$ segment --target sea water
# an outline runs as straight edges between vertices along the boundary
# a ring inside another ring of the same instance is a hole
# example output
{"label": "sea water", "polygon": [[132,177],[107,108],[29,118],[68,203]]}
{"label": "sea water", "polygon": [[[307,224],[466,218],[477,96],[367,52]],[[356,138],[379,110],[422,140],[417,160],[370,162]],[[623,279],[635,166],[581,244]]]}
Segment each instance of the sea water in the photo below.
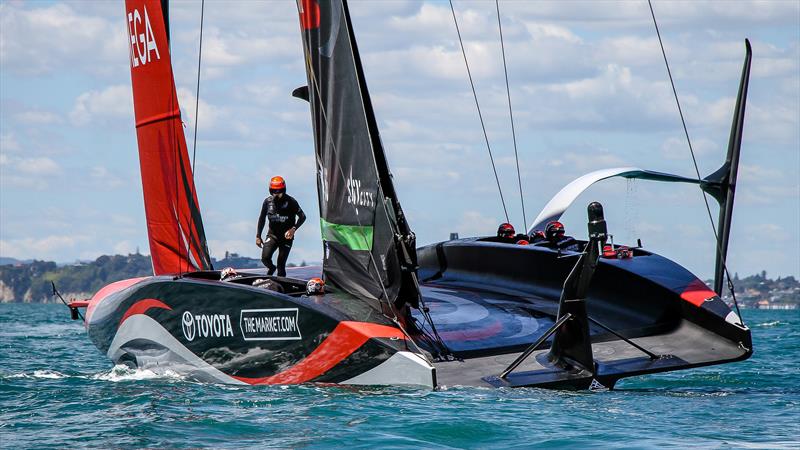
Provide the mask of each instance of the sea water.
{"label": "sea water", "polygon": [[569,392],[534,389],[494,389],[451,387],[436,391],[389,387],[360,388],[305,385],[245,387],[205,384],[186,380],[176,373],[157,376],[151,372],[113,366],[89,341],[80,322],[69,320],[69,311],[62,305],[1,304],[0,309],[0,448],[113,448],[168,447],[258,448],[343,447],[395,448],[670,447],[731,447],[800,448],[800,311],[742,311],[753,332],[755,356],[743,362],[624,380],[613,391]]}

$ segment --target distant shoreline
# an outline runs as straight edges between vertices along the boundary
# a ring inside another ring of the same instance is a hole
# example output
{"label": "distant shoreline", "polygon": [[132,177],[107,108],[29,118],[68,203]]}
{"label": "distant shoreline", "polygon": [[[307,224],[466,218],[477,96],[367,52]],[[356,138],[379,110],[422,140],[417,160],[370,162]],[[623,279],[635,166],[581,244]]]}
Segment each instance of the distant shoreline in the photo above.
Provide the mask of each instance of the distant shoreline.
{"label": "distant shoreline", "polygon": [[[66,299],[82,299],[89,298],[102,287],[112,282],[124,279],[152,275],[151,257],[137,253],[126,255],[104,255],[93,261],[79,262],[61,265],[51,261],[22,261],[12,258],[0,257],[0,303],[51,303],[60,301],[52,297],[52,284],[53,282]],[[734,275],[733,283],[739,307],[743,309],[793,310],[800,309],[800,282],[792,276],[769,279],[765,270],[758,274],[740,278],[738,274]],[[262,268],[260,260],[241,256],[235,253],[226,252],[222,260],[211,259],[215,267]],[[723,299],[729,304],[733,303],[730,293],[723,293]],[[299,266],[306,265],[304,260]]]}

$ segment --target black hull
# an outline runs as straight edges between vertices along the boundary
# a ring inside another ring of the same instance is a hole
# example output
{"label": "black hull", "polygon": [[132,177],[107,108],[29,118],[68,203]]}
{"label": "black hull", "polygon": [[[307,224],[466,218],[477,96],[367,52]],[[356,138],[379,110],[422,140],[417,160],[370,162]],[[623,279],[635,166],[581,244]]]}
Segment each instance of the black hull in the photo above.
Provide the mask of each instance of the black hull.
{"label": "black hull", "polygon": [[[586,306],[594,367],[592,371],[554,365],[548,357],[551,338],[505,378],[498,376],[515,358],[556,323],[561,286],[579,254],[541,247],[501,244],[479,239],[462,239],[419,248],[421,292],[442,340],[454,358],[435,361],[431,335],[410,323],[405,331],[382,314],[380,306],[336,291],[316,298],[299,294],[304,279],[318,275],[318,268],[295,271],[296,279],[283,279],[287,295],[249,286],[255,274],[233,283],[217,282],[218,272],[199,272],[179,277],[154,277],[113,284],[95,295],[87,312],[87,327],[93,343],[115,363],[154,370],[172,370],[202,381],[242,384],[324,383],[447,386],[586,388],[598,384],[611,388],[620,378],[743,360],[752,355],[750,331],[718,296],[687,270],[664,258],[637,248],[633,259],[601,259],[590,286]],[[415,309],[412,316],[419,325],[424,320]],[[626,339],[659,357],[653,359]]]}
{"label": "black hull", "polygon": [[158,371],[171,370],[201,381],[240,384],[288,384],[308,382],[360,384],[407,384],[434,387],[434,370],[406,337],[401,329],[365,302],[334,294],[314,297],[279,293],[242,284],[199,279],[205,274],[218,277],[215,272],[200,273],[181,278],[153,277],[141,280],[105,295],[98,293],[87,311],[87,327],[91,341],[115,363]]}
{"label": "black hull", "polygon": [[[562,284],[577,260],[578,253],[541,247],[503,244],[477,238],[448,241],[419,249],[420,272],[424,296],[440,335],[458,360],[435,362],[440,384],[509,387],[530,386],[564,388],[588,388],[594,381],[611,388],[620,378],[743,360],[752,354],[750,331],[720,298],[686,269],[665,258],[636,248],[632,259],[601,259],[591,282],[586,303],[594,365],[592,372],[552,364],[548,357],[552,337],[504,379],[498,376],[524,350],[543,335],[556,321]],[[657,356],[653,358],[620,337],[621,336]],[[465,310],[465,299],[472,300]]]}

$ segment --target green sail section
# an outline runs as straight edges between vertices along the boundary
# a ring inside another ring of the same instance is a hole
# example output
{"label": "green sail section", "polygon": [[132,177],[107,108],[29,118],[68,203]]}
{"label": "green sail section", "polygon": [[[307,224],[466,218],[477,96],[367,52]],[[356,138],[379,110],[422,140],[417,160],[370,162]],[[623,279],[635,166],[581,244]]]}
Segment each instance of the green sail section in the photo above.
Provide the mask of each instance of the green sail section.
{"label": "green sail section", "polygon": [[332,223],[320,218],[322,239],[329,242],[336,242],[345,246],[355,251],[371,251],[372,247],[374,230],[373,226],[344,225]]}

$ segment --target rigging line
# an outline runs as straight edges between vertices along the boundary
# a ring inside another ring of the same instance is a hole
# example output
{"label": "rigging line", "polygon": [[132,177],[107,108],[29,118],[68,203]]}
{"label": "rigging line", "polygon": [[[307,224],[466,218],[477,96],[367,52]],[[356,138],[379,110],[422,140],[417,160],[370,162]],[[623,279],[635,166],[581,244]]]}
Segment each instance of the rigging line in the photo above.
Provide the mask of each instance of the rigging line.
{"label": "rigging line", "polygon": [[522,209],[523,221],[526,231],[527,229],[527,223],[522,185],[517,145],[510,93],[507,66],[504,46],[504,42],[499,7],[499,0],[495,0],[496,5],[499,33],[500,35],[501,51],[503,58],[503,64],[505,77],[508,105],[512,135],[517,174],[518,178],[519,189],[521,205]]}
{"label": "rigging line", "polygon": [[[174,119],[170,120],[171,126],[169,127],[170,139],[172,142],[174,174],[174,195],[173,206],[176,217],[175,223],[176,227],[176,248],[178,255],[178,274],[183,273],[182,260],[181,262],[182,254],[180,217],[177,211],[177,204],[179,199],[178,190],[179,185],[178,181],[180,176],[178,159],[180,158],[180,145],[177,131],[175,130],[176,124]],[[170,58],[169,68],[171,80],[170,111],[174,111],[179,104],[177,98],[177,89],[175,84],[174,69],[171,62],[172,54],[171,39],[169,39],[169,31],[167,28],[165,17],[165,32],[167,33],[168,47]],[[179,110],[180,124],[182,124],[182,118]],[[187,249],[187,261],[188,259],[188,247]]]}
{"label": "rigging line", "polygon": [[[687,127],[671,72],[654,12],[651,0],[647,0],[659,42],[662,54],[668,74],[672,89],[679,113],[683,128],[691,155],[698,182],[702,181],[698,165],[689,135]],[[734,286],[728,269],[714,221],[713,217],[706,193],[702,189],[702,185],[698,183],[700,188],[715,239],[718,254],[720,258],[728,283],[728,287],[736,309],[740,321],[744,324],[734,290]]]}
{"label": "rigging line", "polygon": [[[199,116],[199,98],[201,74],[202,48],[204,21],[204,4],[205,0],[201,0],[200,30],[199,37],[198,64],[195,103],[194,129],[193,136],[193,149],[191,171],[192,180],[195,180],[195,168],[198,128]],[[194,211],[190,211],[189,236],[187,242],[187,261],[190,261],[191,242],[193,242],[194,218]],[[192,194],[196,196],[196,183],[195,186],[195,193]],[[193,198],[187,201],[194,201]]]}
{"label": "rigging line", "polygon": [[204,0],[202,0],[201,3],[200,29],[199,40],[198,63],[196,91],[196,99],[194,122],[193,156],[192,157],[192,172],[194,177],[195,167],[198,123],[199,101],[199,97],[201,73],[202,48],[203,36],[204,14]]}
{"label": "rigging line", "polygon": [[480,121],[487,148],[497,185],[506,220],[506,222],[509,222],[509,218],[496,167],[490,146],[486,129],[479,104],[473,80],[469,66],[463,42],[458,25],[456,16],[452,0],[449,0],[450,7],[452,14],[466,68]]}

